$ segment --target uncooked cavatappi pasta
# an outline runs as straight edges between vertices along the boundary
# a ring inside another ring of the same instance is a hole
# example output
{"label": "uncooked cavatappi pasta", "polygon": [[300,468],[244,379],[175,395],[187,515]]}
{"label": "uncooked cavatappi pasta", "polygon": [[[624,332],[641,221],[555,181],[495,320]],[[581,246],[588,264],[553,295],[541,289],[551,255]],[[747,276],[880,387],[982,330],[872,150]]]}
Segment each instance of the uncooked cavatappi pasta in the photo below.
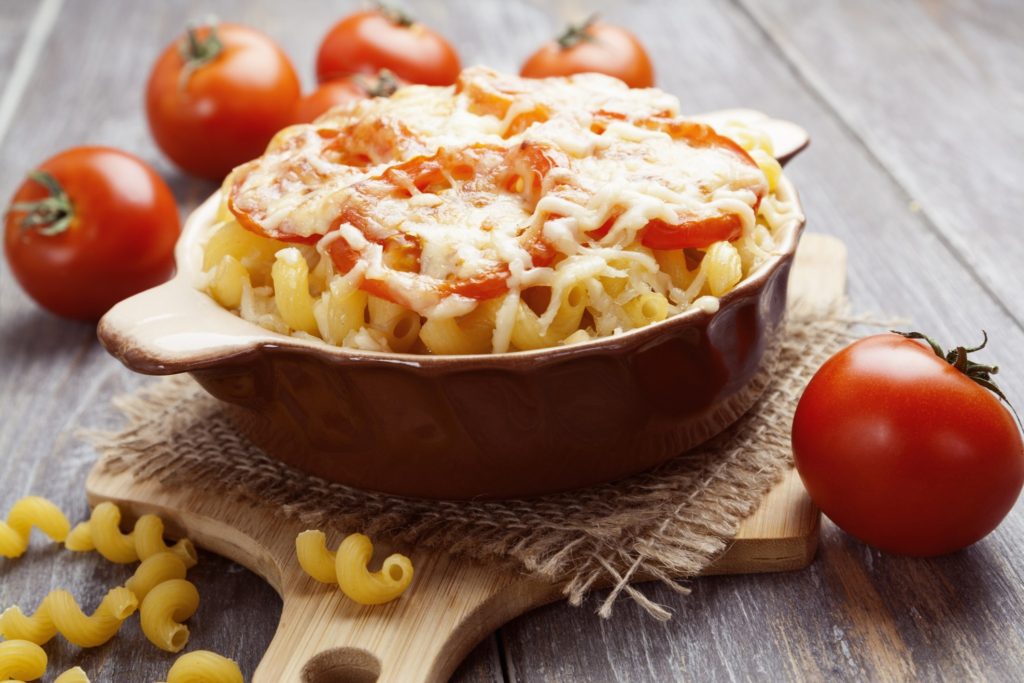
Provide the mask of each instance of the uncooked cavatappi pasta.
{"label": "uncooked cavatappi pasta", "polygon": [[[111,589],[91,614],[85,614],[72,594],[62,589],[52,590],[29,615],[14,605],[0,612],[0,680],[36,680],[45,674],[48,656],[40,646],[60,634],[75,645],[85,648],[96,647],[111,641],[127,619],[138,611],[143,632],[154,645],[168,652],[179,652],[189,640],[189,628],[183,623],[195,613],[199,603],[198,589],[186,579],[187,570],[197,563],[196,549],[186,537],[169,547],[163,539],[164,523],[156,514],[141,515],[130,534],[120,530],[121,510],[111,502],[97,504],[89,519],[72,529],[64,513],[48,500],[31,495],[14,503],[5,520],[0,520],[0,557],[17,558],[27,552],[31,528],[38,528],[55,541],[64,542],[69,550],[81,552],[95,550],[112,563],[141,562],[125,585]],[[168,673],[168,683],[210,682],[240,683],[243,679],[237,663],[209,651],[195,651],[179,658]],[[72,667],[55,678],[55,683],[89,683],[89,678],[80,667]]]}
{"label": "uncooked cavatappi pasta", "polygon": [[361,101],[333,110],[315,122],[281,130],[262,157],[235,169],[224,182],[217,218],[205,228],[202,288],[223,306],[270,330],[358,349],[437,354],[496,353],[544,348],[619,334],[694,308],[716,311],[719,299],[775,253],[778,228],[799,216],[795,199],[778,192],[781,170],[765,132],[738,123],[716,128],[681,116],[677,99],[656,89],[631,89],[615,79],[595,74],[546,79],[524,79],[472,67],[451,87],[408,86],[391,97]]}

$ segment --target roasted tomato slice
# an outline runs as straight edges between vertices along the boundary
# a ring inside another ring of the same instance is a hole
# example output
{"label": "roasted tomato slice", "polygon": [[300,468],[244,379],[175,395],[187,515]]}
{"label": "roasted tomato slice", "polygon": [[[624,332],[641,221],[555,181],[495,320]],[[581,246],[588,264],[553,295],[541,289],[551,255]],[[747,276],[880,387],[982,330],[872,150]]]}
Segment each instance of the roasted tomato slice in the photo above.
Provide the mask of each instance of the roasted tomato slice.
{"label": "roasted tomato slice", "polygon": [[674,226],[659,220],[650,221],[643,230],[641,237],[642,244],[650,248],[660,250],[707,247],[716,242],[736,240],[742,233],[742,221],[737,214],[724,214],[712,218],[686,221]]}

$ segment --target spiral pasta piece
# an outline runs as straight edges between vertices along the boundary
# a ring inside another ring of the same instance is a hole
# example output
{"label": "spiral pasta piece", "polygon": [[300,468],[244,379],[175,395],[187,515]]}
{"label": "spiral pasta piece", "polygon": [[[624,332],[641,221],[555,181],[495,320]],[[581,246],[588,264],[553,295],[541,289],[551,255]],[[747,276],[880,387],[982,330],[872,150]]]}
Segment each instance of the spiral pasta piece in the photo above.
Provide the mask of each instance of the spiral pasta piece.
{"label": "spiral pasta piece", "polygon": [[172,546],[167,546],[163,539],[164,525],[158,516],[150,514],[143,515],[138,519],[132,532],[125,534],[120,529],[121,511],[114,503],[102,502],[95,507],[89,520],[76,525],[67,536],[65,546],[71,551],[82,552],[96,550],[105,558],[112,562],[124,564],[146,559],[157,553],[169,551],[179,556],[188,569],[197,564],[197,553],[190,539],[183,538]]}
{"label": "spiral pasta piece", "polygon": [[47,655],[40,646],[27,640],[14,639],[0,642],[0,681],[13,679],[26,681],[39,679],[44,675],[48,661]]}
{"label": "spiral pasta piece", "polygon": [[36,496],[28,496],[16,501],[8,513],[6,521],[0,521],[0,556],[11,558],[20,557],[27,549],[32,528],[35,527],[56,542],[63,542],[69,533],[70,525],[64,513],[55,505],[44,498]]}
{"label": "spiral pasta piece", "polygon": [[151,643],[168,652],[179,652],[189,640],[189,628],[182,623],[195,613],[199,604],[199,595],[195,586],[185,579],[173,579],[161,583],[150,590],[140,608],[140,624],[144,633]]}
{"label": "spiral pasta piece", "polygon": [[84,670],[80,667],[74,667],[59,675],[54,681],[54,683],[90,683],[90,680]]}
{"label": "spiral pasta piece", "polygon": [[123,564],[134,562],[139,559],[132,534],[125,534],[120,531],[121,512],[115,504],[103,501],[94,508],[89,521],[78,524],[71,533],[66,547],[74,551],[95,549],[105,558],[112,562]]}
{"label": "spiral pasta piece", "polygon": [[45,597],[35,612],[30,616],[26,615],[16,606],[7,609],[0,616],[0,630],[5,638],[25,640],[41,645],[49,641],[59,632],[70,642],[81,647],[96,647],[109,641],[118,631],[122,622],[134,613],[138,607],[138,601],[134,593],[122,586],[109,591],[91,616],[83,612],[73,596],[67,590],[55,590]]}
{"label": "spiral pasta piece", "polygon": [[134,528],[135,545],[139,559],[145,560],[156,554],[164,552],[170,552],[178,556],[182,561],[186,568],[193,568],[197,563],[197,554],[194,546],[189,538],[182,538],[172,546],[168,546],[163,540],[164,532],[164,525],[160,517],[152,514],[146,514],[139,518]]}
{"label": "spiral pasta piece", "polygon": [[181,656],[174,663],[169,670],[166,683],[243,683],[243,677],[240,669],[234,661],[213,652],[204,650],[198,650]]}
{"label": "spiral pasta piece", "polygon": [[141,604],[152,589],[164,582],[175,579],[185,579],[187,569],[181,558],[173,552],[165,551],[150,556],[141,563],[132,577],[125,583],[125,587],[134,593]]}
{"label": "spiral pasta piece", "polygon": [[[336,552],[332,553],[326,548],[326,537],[321,531],[308,530],[300,533],[296,540],[296,552],[301,567],[313,578],[324,583],[337,583],[345,595],[359,604],[368,605],[382,604],[397,599],[406,589],[413,579],[413,566],[408,557],[397,553],[386,557],[379,572],[370,572],[367,566],[373,555],[373,544],[367,536],[357,533],[351,534],[344,539]],[[333,559],[333,572],[329,571]]]}
{"label": "spiral pasta piece", "polygon": [[296,552],[299,563],[303,570],[310,576],[321,583],[334,584],[338,582],[335,567],[335,555],[326,546],[326,537],[323,532],[316,530],[307,530],[300,533],[296,539]]}

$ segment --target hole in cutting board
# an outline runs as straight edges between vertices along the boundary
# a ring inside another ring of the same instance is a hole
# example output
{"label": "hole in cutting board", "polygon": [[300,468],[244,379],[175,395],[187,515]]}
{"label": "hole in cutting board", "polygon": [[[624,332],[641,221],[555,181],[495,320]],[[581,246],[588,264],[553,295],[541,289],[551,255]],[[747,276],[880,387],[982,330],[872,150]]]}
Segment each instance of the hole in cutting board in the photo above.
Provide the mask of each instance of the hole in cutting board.
{"label": "hole in cutting board", "polygon": [[381,672],[381,661],[368,651],[356,648],[339,648],[320,653],[312,658],[302,669],[303,680],[307,683],[376,683]]}

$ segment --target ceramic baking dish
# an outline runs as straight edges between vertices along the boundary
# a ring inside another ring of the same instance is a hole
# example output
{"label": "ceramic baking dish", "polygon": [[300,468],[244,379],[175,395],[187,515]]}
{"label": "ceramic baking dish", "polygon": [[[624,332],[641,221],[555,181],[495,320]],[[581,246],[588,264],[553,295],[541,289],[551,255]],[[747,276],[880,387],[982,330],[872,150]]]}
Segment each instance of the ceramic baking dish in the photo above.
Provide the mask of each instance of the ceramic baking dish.
{"label": "ceramic baking dish", "polygon": [[[302,470],[351,486],[409,496],[439,498],[485,498],[529,496],[607,482],[650,468],[701,443],[731,424],[756,401],[764,383],[756,379],[783,320],[789,270],[803,225],[802,217],[779,228],[779,252],[722,298],[716,314],[694,309],[644,328],[575,345],[507,354],[438,356],[358,351],[270,332],[224,309],[195,287],[202,261],[200,237],[217,210],[216,194],[190,215],[176,249],[178,273],[171,281],[117,304],[100,322],[98,332],[104,346],[131,369],[148,374],[190,373],[209,393],[223,401],[239,428],[270,454]],[[730,110],[701,117],[746,117],[770,131],[780,161],[787,161],[808,143],[804,130],[750,111]],[[794,186],[784,177],[777,192],[797,201]]]}

